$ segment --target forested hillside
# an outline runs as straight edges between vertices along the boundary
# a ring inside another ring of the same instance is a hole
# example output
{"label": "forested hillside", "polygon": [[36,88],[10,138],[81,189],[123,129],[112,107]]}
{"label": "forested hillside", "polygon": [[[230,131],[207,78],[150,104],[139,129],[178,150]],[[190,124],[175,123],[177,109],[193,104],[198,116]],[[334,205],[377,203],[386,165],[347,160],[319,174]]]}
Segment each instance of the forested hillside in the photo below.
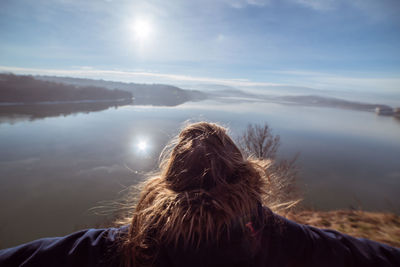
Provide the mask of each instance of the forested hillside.
{"label": "forested hillside", "polygon": [[72,85],[40,80],[36,79],[31,76],[23,76],[11,74],[0,74],[0,103],[29,103],[52,102],[54,101],[59,102],[84,101],[85,100],[102,101],[130,99],[134,96],[131,94],[133,93],[117,89],[110,90],[105,88],[94,86],[87,86],[79,87]]}

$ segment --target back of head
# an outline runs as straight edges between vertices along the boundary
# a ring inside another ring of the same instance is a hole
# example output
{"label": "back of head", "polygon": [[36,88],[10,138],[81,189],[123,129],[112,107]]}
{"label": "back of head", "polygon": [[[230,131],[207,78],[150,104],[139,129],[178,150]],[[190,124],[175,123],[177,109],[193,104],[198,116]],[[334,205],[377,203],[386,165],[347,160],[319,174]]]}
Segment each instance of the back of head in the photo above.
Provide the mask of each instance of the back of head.
{"label": "back of head", "polygon": [[247,165],[240,151],[231,139],[226,133],[225,129],[215,124],[202,122],[189,125],[181,131],[178,137],[178,142],[173,149],[167,162],[167,166],[165,166],[163,176],[172,190],[179,192],[194,190],[199,190],[210,191],[236,182],[239,177],[239,172]]}
{"label": "back of head", "polygon": [[176,139],[176,143],[160,166],[160,174],[148,180],[143,188],[133,216],[128,246],[136,264],[151,263],[160,247],[165,245],[186,248],[197,248],[209,244],[217,244],[222,240],[227,240],[233,227],[238,227],[245,231],[245,224],[254,213],[260,203],[264,182],[256,165],[243,157],[239,149],[221,126],[205,122],[200,122],[186,126]]}

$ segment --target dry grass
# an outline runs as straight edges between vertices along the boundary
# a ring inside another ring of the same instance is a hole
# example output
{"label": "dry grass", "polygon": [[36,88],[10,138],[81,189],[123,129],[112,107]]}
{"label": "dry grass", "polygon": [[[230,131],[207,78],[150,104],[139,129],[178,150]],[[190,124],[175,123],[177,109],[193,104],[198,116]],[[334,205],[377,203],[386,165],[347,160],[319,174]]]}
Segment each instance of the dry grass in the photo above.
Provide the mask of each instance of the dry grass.
{"label": "dry grass", "polygon": [[384,213],[348,210],[326,211],[314,211],[307,210],[303,211],[299,211],[286,214],[286,217],[296,222],[322,228],[327,228],[335,230],[357,237],[366,238],[393,246],[400,247],[400,216],[392,213]]}

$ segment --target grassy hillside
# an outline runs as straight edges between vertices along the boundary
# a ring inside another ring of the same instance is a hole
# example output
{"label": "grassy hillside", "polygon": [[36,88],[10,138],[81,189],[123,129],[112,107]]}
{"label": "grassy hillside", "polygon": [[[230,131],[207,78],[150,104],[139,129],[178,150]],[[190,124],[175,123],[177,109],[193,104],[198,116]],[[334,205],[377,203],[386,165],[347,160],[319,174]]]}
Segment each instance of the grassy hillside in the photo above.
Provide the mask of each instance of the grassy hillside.
{"label": "grassy hillside", "polygon": [[326,228],[335,230],[357,237],[366,238],[387,244],[393,246],[400,247],[400,216],[392,213],[384,213],[348,210],[326,211],[314,211],[306,210],[304,211],[292,212],[286,215],[286,217],[299,223],[306,224],[321,228]]}

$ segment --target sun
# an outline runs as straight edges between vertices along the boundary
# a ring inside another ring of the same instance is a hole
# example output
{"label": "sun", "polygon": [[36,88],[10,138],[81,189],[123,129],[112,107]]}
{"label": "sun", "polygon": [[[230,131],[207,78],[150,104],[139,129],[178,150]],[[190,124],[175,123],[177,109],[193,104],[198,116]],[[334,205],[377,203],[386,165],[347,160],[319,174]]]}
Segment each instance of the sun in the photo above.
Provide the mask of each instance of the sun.
{"label": "sun", "polygon": [[140,152],[141,151],[145,151],[147,147],[147,143],[144,141],[142,141],[138,143],[137,146]]}
{"label": "sun", "polygon": [[153,29],[152,25],[150,21],[146,19],[138,19],[133,23],[132,28],[135,39],[139,40],[140,41],[144,41],[149,40],[152,34],[153,30]]}

